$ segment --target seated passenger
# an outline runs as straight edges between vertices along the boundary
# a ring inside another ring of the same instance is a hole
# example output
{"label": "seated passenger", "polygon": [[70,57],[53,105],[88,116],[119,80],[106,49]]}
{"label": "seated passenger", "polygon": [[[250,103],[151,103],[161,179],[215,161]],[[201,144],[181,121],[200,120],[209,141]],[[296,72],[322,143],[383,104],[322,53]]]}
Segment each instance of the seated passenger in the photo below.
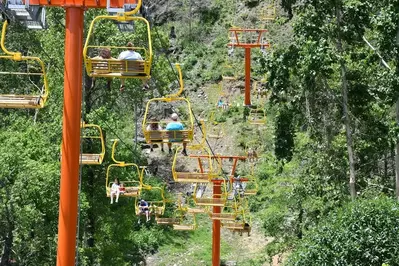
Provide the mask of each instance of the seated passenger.
{"label": "seated passenger", "polygon": [[[133,44],[130,42],[128,42],[126,46],[127,46],[127,50],[120,53],[118,57],[118,60],[143,60],[142,56],[138,53],[134,51]],[[124,78],[121,78],[121,83],[120,90],[123,91],[125,87],[125,82]],[[145,81],[144,87],[147,88],[149,87]]]}
{"label": "seated passenger", "polygon": [[[171,119],[174,121],[168,123],[165,129],[171,131],[184,130],[184,127],[182,123],[177,121],[178,120],[178,116],[175,112],[171,115]],[[171,150],[172,142],[177,142],[180,140],[176,139],[169,139],[168,146],[169,150],[169,154],[173,153],[172,152]],[[187,143],[184,143],[183,141],[183,149],[182,154],[187,157],[187,153],[186,149]]]}
{"label": "seated passenger", "polygon": [[[149,123],[146,129],[148,131],[161,131],[162,129],[162,128],[159,123],[155,118],[151,118]],[[161,151],[164,152],[164,147],[161,139]],[[153,145],[154,144],[150,143],[150,147],[151,153],[153,150]]]}
{"label": "seated passenger", "polygon": [[145,214],[146,216],[146,222],[150,221],[149,212],[149,206],[148,202],[147,202],[143,199],[141,199],[139,203],[139,206],[140,214]]}
{"label": "seated passenger", "polygon": [[227,110],[229,107],[229,101],[227,100],[223,105],[223,110]]}
{"label": "seated passenger", "polygon": [[220,98],[217,104],[218,109],[219,108],[223,108],[224,103],[223,102],[222,98]]}
{"label": "seated passenger", "polygon": [[249,148],[247,153],[247,157],[249,162],[253,162],[254,160],[255,151],[251,148]]}
{"label": "seated passenger", "polygon": [[244,189],[243,184],[241,180],[241,176],[239,175],[235,177],[234,178],[234,196],[236,197],[240,196],[242,198],[244,195]]}
{"label": "seated passenger", "polygon": [[120,192],[120,183],[118,178],[115,178],[115,179],[111,187],[110,192],[111,204],[113,204],[113,199],[114,195],[116,195],[116,199],[115,202],[117,203],[119,198]]}
{"label": "seated passenger", "polygon": [[[94,59],[98,60],[101,59],[116,59],[111,57],[111,50],[107,48],[104,48],[99,51],[99,55],[96,55],[98,56],[91,58]],[[108,62],[105,62],[97,65],[99,66],[97,67],[101,68],[101,71],[102,73],[109,72]],[[107,88],[110,89],[112,80],[111,78],[108,78],[107,83]],[[95,78],[92,78],[91,90],[92,89],[95,87]]]}
{"label": "seated passenger", "polygon": [[124,184],[122,181],[119,188],[120,194],[122,194],[126,193],[126,187],[125,189]]}

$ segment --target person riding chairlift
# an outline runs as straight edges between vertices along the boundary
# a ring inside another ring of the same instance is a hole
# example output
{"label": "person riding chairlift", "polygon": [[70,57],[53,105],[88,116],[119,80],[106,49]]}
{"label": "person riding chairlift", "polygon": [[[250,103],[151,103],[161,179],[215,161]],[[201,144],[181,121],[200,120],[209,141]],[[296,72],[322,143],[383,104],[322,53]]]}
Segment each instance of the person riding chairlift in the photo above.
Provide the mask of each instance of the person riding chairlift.
{"label": "person riding chairlift", "polygon": [[[150,213],[149,206],[148,202],[147,202],[143,199],[141,199],[139,203],[139,208],[140,214],[145,214],[146,218],[146,222],[150,221]],[[139,221],[140,223],[140,218]]]}

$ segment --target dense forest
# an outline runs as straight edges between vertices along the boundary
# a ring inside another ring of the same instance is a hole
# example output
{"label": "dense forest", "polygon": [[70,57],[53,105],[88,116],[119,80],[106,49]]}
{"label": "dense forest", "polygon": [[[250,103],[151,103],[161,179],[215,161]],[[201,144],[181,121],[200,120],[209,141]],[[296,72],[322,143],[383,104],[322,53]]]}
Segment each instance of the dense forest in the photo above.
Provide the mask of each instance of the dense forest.
{"label": "dense forest", "polygon": [[[399,0],[281,0],[205,1],[187,0],[175,1],[145,0],[145,17],[150,21],[153,57],[149,89],[145,89],[141,81],[130,79],[122,90],[119,79],[90,78],[85,71],[82,87],[82,121],[101,126],[105,139],[106,152],[103,165],[83,165],[80,170],[76,265],[211,265],[211,221],[206,215],[199,216],[197,231],[181,232],[135,215],[135,198],[121,198],[117,204],[110,204],[105,190],[107,167],[113,163],[111,152],[113,141],[119,139],[115,155],[118,160],[148,167],[145,176],[148,185],[165,188],[165,198],[175,199],[178,192],[189,193],[192,186],[173,183],[172,170],[173,157],[155,147],[154,153],[143,143],[142,124],[147,100],[176,92],[179,86],[175,63],[181,63],[185,90],[183,96],[191,101],[192,110],[185,111],[175,106],[182,118],[192,111],[196,119],[214,120],[214,124],[225,128],[223,137],[205,142],[212,152],[233,155],[246,155],[249,147],[255,149],[259,157],[253,170],[259,187],[255,196],[250,197],[248,202],[253,230],[251,236],[223,232],[221,253],[222,265],[328,265],[399,265],[399,35]],[[5,45],[9,51],[20,51],[23,55],[39,57],[44,63],[50,92],[44,109],[0,109],[0,265],[56,265],[63,105],[65,13],[62,8],[47,8],[47,29],[38,31],[29,30],[13,19],[7,29]],[[267,98],[252,94],[253,106],[265,111],[266,123],[262,126],[249,124],[250,108],[243,106],[244,68],[244,50],[237,47],[228,49],[229,38],[228,31],[231,27],[268,30],[267,40],[271,47],[264,49],[252,49],[252,84],[263,84],[267,91]],[[115,47],[131,42],[138,46],[147,46],[148,38],[145,26],[135,23],[134,31],[122,33],[112,22],[106,22],[97,27],[92,39],[93,45]],[[25,68],[0,57],[0,94],[29,94],[40,81],[4,73]],[[85,13],[85,34],[95,16],[108,13],[104,10],[89,9]],[[88,152],[100,149],[96,143],[82,140],[82,149]],[[220,97],[231,103],[228,109],[215,108]],[[234,81],[224,82],[225,69],[236,77]],[[237,169],[243,175],[250,170],[246,164]],[[267,19],[265,14],[271,10],[275,17]],[[195,133],[197,139],[203,138],[198,128]],[[97,51],[92,49],[89,56],[95,56]],[[155,107],[158,116],[163,108]]]}

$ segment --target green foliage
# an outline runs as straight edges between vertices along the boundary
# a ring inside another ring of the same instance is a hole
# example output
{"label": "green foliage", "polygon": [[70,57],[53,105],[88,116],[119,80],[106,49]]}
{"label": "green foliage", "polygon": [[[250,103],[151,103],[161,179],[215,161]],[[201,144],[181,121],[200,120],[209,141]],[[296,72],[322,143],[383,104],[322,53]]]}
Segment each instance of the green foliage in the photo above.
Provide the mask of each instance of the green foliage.
{"label": "green foliage", "polygon": [[294,134],[293,115],[292,111],[286,108],[280,110],[280,112],[277,117],[276,122],[275,152],[277,159],[290,161],[292,157],[293,153],[294,143]]}
{"label": "green foliage", "polygon": [[335,211],[323,219],[315,228],[306,233],[303,239],[290,257],[287,265],[381,265],[384,263],[394,265],[398,264],[399,234],[397,228],[397,221],[399,217],[398,203],[391,199],[381,197],[381,198],[366,200],[359,200],[351,203]]}

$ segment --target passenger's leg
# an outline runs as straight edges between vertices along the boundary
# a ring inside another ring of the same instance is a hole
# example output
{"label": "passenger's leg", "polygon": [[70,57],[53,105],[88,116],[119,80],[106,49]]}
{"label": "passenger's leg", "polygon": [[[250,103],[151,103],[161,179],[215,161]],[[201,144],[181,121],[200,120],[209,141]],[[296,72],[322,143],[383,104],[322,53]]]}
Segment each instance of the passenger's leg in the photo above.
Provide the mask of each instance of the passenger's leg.
{"label": "passenger's leg", "polygon": [[172,152],[171,147],[172,147],[172,143],[168,142],[167,146],[168,145],[169,152],[168,150],[169,154],[173,153]]}
{"label": "passenger's leg", "polygon": [[115,202],[117,203],[119,198],[120,192],[119,188],[116,192],[116,201]]}
{"label": "passenger's leg", "polygon": [[145,213],[146,215],[146,220],[147,222],[150,221],[149,215],[149,211],[147,208]]}
{"label": "passenger's leg", "polygon": [[125,80],[126,79],[122,78],[121,79],[120,91],[123,91],[125,88]]}
{"label": "passenger's leg", "polygon": [[187,143],[183,143],[183,152],[182,150],[183,155],[187,156],[187,150],[186,152]]}
{"label": "passenger's leg", "polygon": [[115,191],[111,191],[110,196],[111,200],[111,204],[113,204],[113,198],[115,193],[113,192]]}

